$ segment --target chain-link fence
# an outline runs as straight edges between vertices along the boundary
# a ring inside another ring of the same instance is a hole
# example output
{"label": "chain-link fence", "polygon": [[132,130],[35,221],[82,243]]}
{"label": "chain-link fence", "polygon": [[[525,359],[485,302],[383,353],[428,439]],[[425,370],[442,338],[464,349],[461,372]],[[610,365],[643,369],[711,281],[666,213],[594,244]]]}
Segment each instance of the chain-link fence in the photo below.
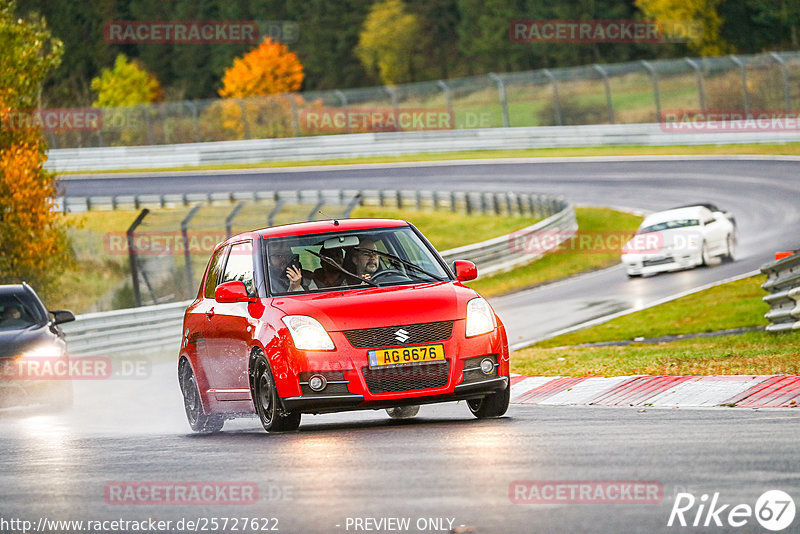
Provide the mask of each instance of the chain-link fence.
{"label": "chain-link fence", "polygon": [[389,131],[595,124],[658,123],[666,110],[707,111],[791,110],[800,108],[800,52],[772,53],[759,55],[674,59],[517,72],[390,86],[230,99],[182,101],[101,110],[103,118],[93,127],[75,131],[48,131],[50,148],[149,145]]}

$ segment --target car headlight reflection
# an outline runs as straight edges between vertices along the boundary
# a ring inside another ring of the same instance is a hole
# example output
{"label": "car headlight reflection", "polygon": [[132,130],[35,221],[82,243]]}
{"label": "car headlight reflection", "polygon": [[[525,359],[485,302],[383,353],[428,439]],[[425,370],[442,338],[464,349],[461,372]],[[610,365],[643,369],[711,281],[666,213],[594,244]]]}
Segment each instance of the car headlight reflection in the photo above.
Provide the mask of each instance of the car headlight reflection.
{"label": "car headlight reflection", "polygon": [[296,348],[302,350],[335,350],[333,342],[327,332],[317,320],[311,317],[302,315],[290,315],[282,318],[289,331]]}
{"label": "car headlight reflection", "polygon": [[471,300],[467,304],[466,327],[466,337],[470,337],[490,332],[494,330],[496,326],[495,317],[493,310],[485,299],[479,297]]}
{"label": "car headlight reflection", "polygon": [[44,345],[39,345],[23,352],[21,355],[22,358],[57,358],[63,356],[64,351],[63,351],[62,347],[56,344],[42,344]]}

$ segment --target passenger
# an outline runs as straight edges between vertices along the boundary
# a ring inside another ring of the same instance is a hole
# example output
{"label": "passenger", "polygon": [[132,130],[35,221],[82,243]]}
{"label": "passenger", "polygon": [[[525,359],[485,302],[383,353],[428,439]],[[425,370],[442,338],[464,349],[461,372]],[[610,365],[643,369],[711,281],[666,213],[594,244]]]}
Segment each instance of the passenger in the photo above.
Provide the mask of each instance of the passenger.
{"label": "passenger", "polygon": [[301,291],[316,288],[316,284],[310,278],[310,272],[303,270],[299,260],[296,261],[289,245],[285,242],[269,243],[269,266],[271,290],[276,293]]}
{"label": "passenger", "polygon": [[[341,271],[323,259],[321,259],[321,267],[315,270],[313,277],[315,283],[318,288],[338,287],[346,285],[347,281],[347,276]],[[339,248],[321,248],[319,253],[322,256],[329,259],[338,265],[342,265],[344,254],[343,249]]]}
{"label": "passenger", "polygon": [[22,313],[18,307],[11,305],[4,308],[2,315],[0,318],[0,326],[13,327],[25,326],[28,324],[22,317]]}

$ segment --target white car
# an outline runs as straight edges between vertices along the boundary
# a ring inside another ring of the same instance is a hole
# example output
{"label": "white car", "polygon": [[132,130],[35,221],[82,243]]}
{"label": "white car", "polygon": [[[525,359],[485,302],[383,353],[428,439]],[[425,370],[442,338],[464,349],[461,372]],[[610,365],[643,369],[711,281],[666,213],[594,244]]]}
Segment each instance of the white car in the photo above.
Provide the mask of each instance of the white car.
{"label": "white car", "polygon": [[731,214],[720,211],[713,211],[703,205],[697,205],[656,212],[646,217],[634,236],[624,247],[621,260],[629,277],[691,268],[701,265],[707,265],[716,257],[731,261],[734,257],[736,241],[736,226],[731,220]]}

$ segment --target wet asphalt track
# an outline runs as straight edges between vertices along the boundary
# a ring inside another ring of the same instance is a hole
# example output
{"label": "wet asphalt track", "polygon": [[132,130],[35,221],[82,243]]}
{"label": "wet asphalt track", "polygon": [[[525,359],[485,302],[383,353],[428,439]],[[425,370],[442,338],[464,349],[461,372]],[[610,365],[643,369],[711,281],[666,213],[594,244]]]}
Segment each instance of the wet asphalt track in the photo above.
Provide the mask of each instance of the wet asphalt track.
{"label": "wet asphalt track", "polygon": [[[390,421],[382,411],[306,417],[298,433],[266,435],[253,418],[226,424],[225,433],[213,436],[191,436],[184,419],[172,363],[155,364],[147,378],[76,383],[76,407],[61,416],[31,409],[0,412],[0,448],[6,457],[0,468],[0,518],[49,519],[190,519],[218,517],[276,517],[280,532],[345,532],[347,517],[410,517],[413,533],[419,518],[450,518],[479,532],[728,532],[730,528],[666,528],[675,492],[720,492],[720,502],[752,504],[767,489],[783,489],[800,502],[798,412],[793,410],[691,409],[673,410],[614,408],[512,406],[506,418],[488,421],[474,420],[463,403],[423,407],[419,417],[409,422]],[[576,203],[659,209],[696,200],[712,200],[735,212],[741,230],[738,262],[629,282],[619,267],[496,300],[497,309],[509,326],[512,343],[585,320],[600,311],[616,310],[754,269],[769,260],[776,249],[797,248],[800,225],[800,162],[694,161],[682,162],[551,163],[323,171],[292,174],[278,172],[209,178],[73,180],[64,183],[69,195],[202,191],[311,187],[508,190],[561,193]],[[254,482],[260,490],[257,504],[241,506],[116,506],[104,501],[104,485],[113,481],[176,482],[192,480]],[[508,486],[515,480],[598,480],[657,481],[664,486],[664,498],[660,504],[512,505]],[[737,532],[766,532],[752,520]],[[787,532],[800,531],[798,518]]]}

